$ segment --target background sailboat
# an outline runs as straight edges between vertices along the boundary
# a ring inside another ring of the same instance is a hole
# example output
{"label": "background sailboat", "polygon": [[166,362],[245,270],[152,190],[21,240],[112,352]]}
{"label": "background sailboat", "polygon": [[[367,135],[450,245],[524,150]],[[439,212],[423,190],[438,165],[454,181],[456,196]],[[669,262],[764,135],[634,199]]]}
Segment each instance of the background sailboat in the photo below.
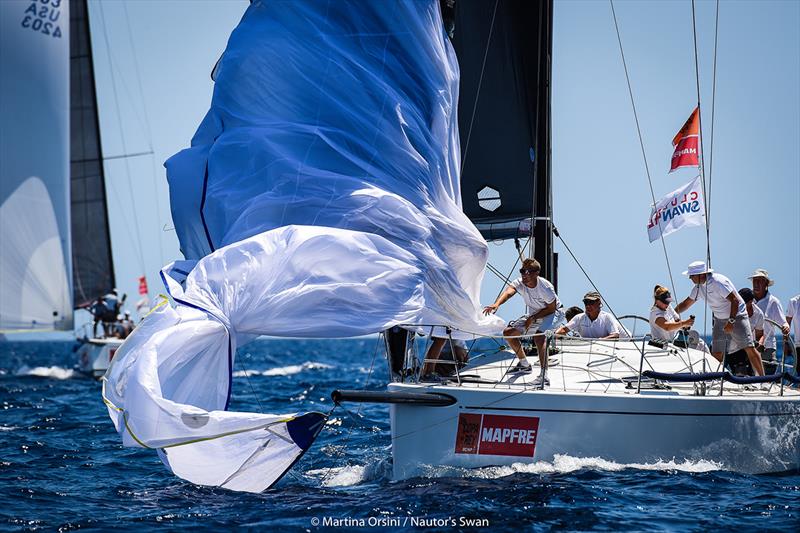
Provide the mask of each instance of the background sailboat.
{"label": "background sailboat", "polygon": [[[3,65],[6,72],[16,72],[18,76],[7,76],[3,89],[4,128],[3,145],[4,154],[3,177],[2,274],[0,284],[4,295],[0,320],[0,329],[19,331],[71,330],[75,324],[72,309],[85,309],[98,297],[111,291],[116,285],[109,221],[109,208],[105,167],[119,161],[126,165],[130,157],[152,155],[152,151],[139,154],[117,153],[105,158],[103,153],[88,2],[84,0],[72,0],[34,10],[27,2],[6,3],[3,21],[10,26],[5,36]],[[125,221],[138,237],[119,240],[120,245],[141,251],[143,247],[138,229],[140,223],[134,209],[133,217]],[[47,145],[60,148],[47,151],[45,158],[25,133],[57,136]],[[34,176],[19,184],[26,169],[34,170],[48,164],[41,178]],[[41,60],[43,49],[54,53],[59,62],[55,66]],[[64,150],[69,150],[69,166],[55,168],[55,164]],[[60,99],[47,106],[39,105],[46,91]],[[77,327],[92,320],[88,313],[78,312]],[[61,132],[51,126],[54,121],[69,129]],[[112,52],[106,40],[105,52],[110,60]],[[140,276],[144,274],[142,262],[138,260]],[[133,193],[126,199],[136,205]],[[64,95],[68,95],[68,106],[63,105]],[[47,74],[35,74],[39,67]],[[104,20],[99,27],[106,31]],[[135,277],[127,285],[135,285]]]}

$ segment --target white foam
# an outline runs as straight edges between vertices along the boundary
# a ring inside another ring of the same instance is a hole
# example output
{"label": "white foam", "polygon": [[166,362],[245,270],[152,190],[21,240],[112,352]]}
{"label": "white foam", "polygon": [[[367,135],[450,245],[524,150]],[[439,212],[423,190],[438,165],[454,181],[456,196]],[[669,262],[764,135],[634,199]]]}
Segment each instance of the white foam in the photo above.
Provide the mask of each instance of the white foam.
{"label": "white foam", "polygon": [[341,467],[325,468],[307,471],[306,475],[320,479],[323,487],[344,487],[356,485],[361,483],[384,478],[389,479],[391,471],[390,463],[386,460],[378,460],[364,465],[350,465]]}
{"label": "white foam", "polygon": [[248,377],[260,375],[267,376],[286,376],[296,374],[308,370],[329,369],[333,366],[322,363],[308,361],[300,365],[291,365],[263,370],[263,371],[256,370],[238,371],[233,373],[233,377]]}
{"label": "white foam", "polygon": [[18,427],[12,426],[0,426],[0,431],[13,431],[19,429]]}
{"label": "white foam", "polygon": [[25,365],[24,365],[14,373],[18,376],[32,376],[56,379],[61,380],[72,379],[75,375],[75,370],[56,366],[46,367],[37,367],[31,368]]}
{"label": "white foam", "polygon": [[708,472],[722,469],[720,465],[712,461],[702,460],[694,461],[686,460],[678,462],[674,460],[666,461],[661,460],[653,463],[619,463],[597,457],[581,458],[556,454],[552,462],[542,461],[531,463],[515,463],[511,465],[468,469],[452,467],[431,467],[425,473],[425,477],[472,477],[484,479],[496,479],[519,473],[540,474],[568,473],[584,469],[592,469],[613,472],[631,469],[654,471]]}

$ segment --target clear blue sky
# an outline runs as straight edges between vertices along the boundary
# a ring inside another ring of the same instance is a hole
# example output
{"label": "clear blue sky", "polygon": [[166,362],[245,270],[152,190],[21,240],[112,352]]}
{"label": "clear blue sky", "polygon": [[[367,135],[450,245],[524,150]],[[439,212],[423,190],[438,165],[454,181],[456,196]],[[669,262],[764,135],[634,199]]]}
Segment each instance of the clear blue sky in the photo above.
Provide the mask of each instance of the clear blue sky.
{"label": "clear blue sky", "polygon": [[[747,275],[757,267],[767,268],[777,282],[771,291],[785,302],[800,291],[800,1],[725,1],[720,5],[713,154],[710,147],[715,1],[696,3],[705,154],[713,156],[711,210],[712,259],[716,270],[729,276],[738,287],[748,285]],[[244,0],[145,0],[99,3],[89,0],[105,154],[110,155],[154,151],[149,155],[106,162],[113,242],[119,287],[135,300],[137,276],[146,272],[152,295],[162,291],[157,274],[161,265],[180,257],[170,218],[163,160],[186,146],[210,104],[213,85],[208,75],[248,3]],[[617,313],[647,314],[653,285],[670,283],[660,243],[648,244],[645,226],[651,199],[608,1],[575,1],[555,3],[553,58],[553,172],[556,226]],[[697,103],[690,1],[618,1],[615,5],[655,193],[658,198],[695,177],[690,169],[668,174],[672,138]],[[705,233],[702,228],[690,228],[665,237],[679,298],[686,296],[691,283],[680,275],[690,261],[705,258]],[[566,305],[578,304],[590,285],[559,243],[555,249],[560,253],[560,297]],[[513,266],[514,246],[490,244],[492,263],[505,272]],[[491,303],[501,286],[489,273],[483,289],[484,303]],[[522,313],[522,303],[518,297],[501,308],[500,315],[510,319]]]}

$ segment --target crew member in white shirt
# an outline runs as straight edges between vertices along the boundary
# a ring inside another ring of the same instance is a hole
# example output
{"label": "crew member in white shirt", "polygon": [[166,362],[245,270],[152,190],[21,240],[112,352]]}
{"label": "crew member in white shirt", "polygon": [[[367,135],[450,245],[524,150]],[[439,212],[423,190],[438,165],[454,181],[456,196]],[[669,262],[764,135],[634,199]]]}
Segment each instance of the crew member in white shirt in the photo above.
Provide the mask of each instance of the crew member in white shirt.
{"label": "crew member in white shirt", "polygon": [[765,375],[760,355],[753,345],[752,334],[744,303],[730,279],[715,272],[702,261],[697,261],[690,264],[687,270],[683,274],[688,276],[695,285],[687,298],[675,307],[679,314],[688,308],[701,298],[705,299],[712,311],[712,355],[721,362],[723,361],[723,352],[732,353],[742,350],[746,351],[748,359],[756,375]]}
{"label": "crew member in white shirt", "polygon": [[[771,280],[767,271],[763,269],[756,269],[752,275],[747,277],[752,280],[752,286],[756,304],[764,314],[765,318],[773,321],[778,324],[784,336],[788,334],[790,330],[781,304],[778,298],[768,292],[768,287],[774,285],[774,280]],[[776,354],[777,348],[777,344],[774,325],[765,320],[764,330],[765,334],[765,348],[762,354],[762,360],[773,365],[777,364]]]}
{"label": "crew member in white shirt", "polygon": [[[561,304],[551,282],[539,276],[541,268],[537,260],[528,258],[523,261],[520,271],[521,277],[514,280],[503,292],[494,303],[484,308],[484,314],[494,314],[502,304],[519,292],[527,307],[528,314],[510,322],[504,332],[507,341],[518,357],[518,363],[509,372],[531,372],[532,368],[517,337],[530,333],[543,333],[556,327],[562,319]],[[545,352],[545,335],[537,335],[533,337],[537,349],[541,371],[532,385],[536,386],[549,385],[549,380],[546,375],[547,354]]]}
{"label": "crew member in white shirt", "polygon": [[556,335],[564,335],[571,331],[575,332],[582,337],[588,338],[605,339],[616,339],[622,336],[627,336],[627,332],[611,314],[601,310],[602,306],[602,297],[598,292],[592,291],[585,294],[583,298],[585,312],[574,316],[567,324],[556,331]]}
{"label": "crew member in white shirt", "polygon": [[650,311],[649,321],[651,328],[651,335],[654,340],[665,342],[672,342],[676,336],[679,329],[691,327],[694,323],[694,316],[682,321],[680,316],[670,304],[672,300],[671,294],[667,288],[656,284],[654,290],[654,304]]}
{"label": "crew member in white shirt", "polygon": [[765,324],[763,312],[755,305],[753,291],[746,287],[737,291],[745,303],[747,313],[756,349],[759,351],[764,351],[765,333]]}

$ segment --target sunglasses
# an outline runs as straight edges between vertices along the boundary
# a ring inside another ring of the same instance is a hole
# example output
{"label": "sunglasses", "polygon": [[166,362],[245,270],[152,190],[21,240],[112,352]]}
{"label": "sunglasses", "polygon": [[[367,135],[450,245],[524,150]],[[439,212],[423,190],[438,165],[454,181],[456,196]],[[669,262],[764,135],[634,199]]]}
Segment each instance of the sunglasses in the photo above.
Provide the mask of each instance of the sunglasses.
{"label": "sunglasses", "polygon": [[531,269],[520,269],[519,271],[522,275],[539,273],[539,270]]}
{"label": "sunglasses", "polygon": [[586,306],[595,304],[599,304],[601,303],[600,300],[583,300],[584,305]]}

